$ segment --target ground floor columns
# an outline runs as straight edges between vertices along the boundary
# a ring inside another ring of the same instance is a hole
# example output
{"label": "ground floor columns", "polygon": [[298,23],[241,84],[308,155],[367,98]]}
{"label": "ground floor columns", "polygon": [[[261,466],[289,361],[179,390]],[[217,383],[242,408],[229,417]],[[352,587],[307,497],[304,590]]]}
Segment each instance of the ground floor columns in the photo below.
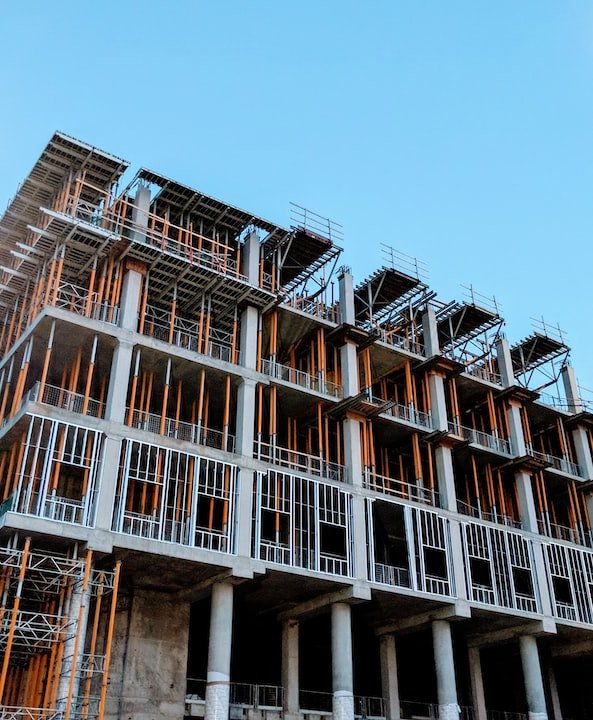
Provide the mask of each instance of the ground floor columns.
{"label": "ground floor columns", "polygon": [[460,710],[458,705],[451,631],[450,623],[442,619],[432,622],[433,645],[437,684],[437,692],[440,720],[459,720]]}
{"label": "ground floor columns", "polygon": [[212,590],[206,691],[205,702],[205,720],[228,720],[229,714],[230,669],[232,638],[233,604],[233,586],[229,583],[224,582],[213,585]]}
{"label": "ground floor columns", "polygon": [[332,655],[333,705],[333,720],[354,720],[353,675],[351,620],[351,607],[344,603],[334,603],[331,607],[331,633]]}
{"label": "ground floor columns", "polygon": [[284,711],[284,720],[297,720],[299,715],[299,624],[297,620],[288,619],[283,621],[282,632],[282,685],[284,689],[283,707]]}
{"label": "ground floor columns", "polygon": [[520,637],[519,641],[521,658],[527,701],[529,720],[547,720],[547,713],[543,681],[536,637],[532,635],[525,635]]}
{"label": "ground floor columns", "polygon": [[468,647],[468,654],[472,701],[474,709],[474,715],[476,720],[487,720],[487,715],[484,690],[482,673],[480,647]]}
{"label": "ground floor columns", "polygon": [[400,703],[397,670],[396,644],[394,635],[388,634],[380,636],[380,655],[382,690],[382,695],[385,705],[385,714],[386,720],[400,720]]}

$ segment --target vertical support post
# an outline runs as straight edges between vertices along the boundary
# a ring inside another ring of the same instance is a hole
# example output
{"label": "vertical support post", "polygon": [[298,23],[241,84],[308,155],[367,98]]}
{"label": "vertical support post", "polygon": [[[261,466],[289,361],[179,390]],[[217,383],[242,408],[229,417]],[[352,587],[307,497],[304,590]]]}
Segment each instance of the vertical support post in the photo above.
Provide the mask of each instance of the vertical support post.
{"label": "vertical support post", "polygon": [[230,583],[222,582],[213,585],[212,593],[208,655],[207,678],[205,701],[205,720],[228,720],[229,714],[230,670],[232,639],[233,599],[233,587]]}
{"label": "vertical support post", "polygon": [[299,623],[295,620],[289,619],[283,621],[282,630],[282,685],[284,689],[284,699],[283,703],[284,715],[284,720],[298,720],[300,707],[299,698]]}
{"label": "vertical support post", "polygon": [[401,715],[400,708],[399,688],[397,670],[397,661],[395,636],[391,634],[387,634],[380,637],[380,657],[382,688],[382,695],[385,706],[385,714],[386,720],[400,720]]}
{"label": "vertical support post", "polygon": [[521,658],[527,701],[529,720],[547,720],[547,713],[544,689],[539,655],[536,638],[531,635],[525,635],[520,637],[519,641]]}
{"label": "vertical support post", "polygon": [[475,716],[475,720],[487,720],[487,714],[484,689],[482,671],[480,649],[479,647],[469,647],[468,649],[470,678],[472,699]]}
{"label": "vertical support post", "polygon": [[353,673],[351,623],[351,611],[350,606],[344,603],[335,603],[331,606],[332,656],[333,713],[333,720],[354,720]]}
{"label": "vertical support post", "polygon": [[453,650],[450,623],[444,620],[438,620],[432,622],[433,644],[437,683],[437,690],[440,720],[459,720],[460,712],[457,696]]}

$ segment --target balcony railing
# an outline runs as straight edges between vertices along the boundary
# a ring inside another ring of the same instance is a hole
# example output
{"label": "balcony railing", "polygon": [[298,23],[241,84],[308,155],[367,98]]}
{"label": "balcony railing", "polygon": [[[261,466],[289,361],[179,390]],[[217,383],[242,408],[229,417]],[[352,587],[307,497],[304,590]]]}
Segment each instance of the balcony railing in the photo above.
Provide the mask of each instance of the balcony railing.
{"label": "balcony railing", "polygon": [[462,426],[463,437],[471,443],[488,449],[507,456],[512,456],[513,454],[510,440],[503,439],[495,435],[476,430],[468,427]]}
{"label": "balcony railing", "polygon": [[364,487],[379,492],[395,496],[400,498],[414,501],[436,506],[438,503],[438,494],[435,490],[423,487],[397,479],[383,476],[373,472],[371,468],[367,467],[364,469],[363,482]]}
{"label": "balcony railing", "polygon": [[345,477],[345,466],[335,463],[329,462],[318,456],[291,450],[287,448],[256,440],[254,444],[254,455],[258,459],[271,464],[296,470],[301,472],[336,481],[343,481]]}
{"label": "balcony railing", "polygon": [[593,535],[591,531],[584,528],[578,529],[550,522],[548,518],[539,517],[538,520],[538,527],[541,534],[551,538],[557,539],[589,547],[593,547]]}
{"label": "balcony railing", "polygon": [[397,404],[387,409],[385,412],[400,420],[425,428],[430,429],[432,428],[432,422],[430,413],[426,413],[415,409],[413,406]]}
{"label": "balcony railing", "polygon": [[489,512],[480,507],[468,504],[460,500],[457,500],[457,507],[460,514],[466,515],[475,518],[498,524],[500,524],[519,529],[522,527],[521,521],[516,520],[508,515],[498,512],[496,508],[492,508]]}
{"label": "balcony railing", "polygon": [[67,310],[76,314],[116,325],[118,324],[119,316],[119,307],[103,302],[98,302],[99,296],[97,292],[89,292],[89,289],[69,282],[62,282],[59,287],[55,303],[55,307]]}
{"label": "balcony railing", "polygon": [[483,365],[477,363],[473,363],[466,366],[464,372],[478,378],[497,385],[502,385],[502,378],[500,374],[493,371]]}
{"label": "balcony railing", "polygon": [[104,418],[105,404],[80,393],[72,392],[53,385],[45,384],[40,397],[40,384],[38,381],[28,392],[23,399],[50,405],[57,408],[80,414],[84,414],[98,418]]}
{"label": "balcony railing", "polygon": [[579,465],[570,461],[566,458],[560,457],[534,450],[531,444],[526,444],[527,453],[531,456],[547,465],[547,466],[564,473],[576,477],[583,478],[584,475]]}
{"label": "balcony railing", "polygon": [[298,297],[294,296],[286,300],[285,304],[309,315],[335,323],[339,323],[339,303],[334,303],[329,305],[319,300],[313,300],[307,297]]}
{"label": "balcony railing", "polygon": [[[127,422],[131,427],[167,437],[228,451],[234,453],[235,443],[235,437],[230,433],[207,428],[200,425],[179,421],[173,418],[165,418],[163,424],[161,415],[134,410],[132,414],[131,422]],[[129,406],[125,412],[129,419]]]}
{"label": "balcony railing", "polygon": [[407,337],[390,331],[383,328],[379,328],[380,340],[396,348],[400,348],[417,355],[424,356],[425,354],[425,348],[423,344],[411,337]]}
{"label": "balcony railing", "polygon": [[315,376],[303,371],[283,365],[272,359],[263,359],[261,369],[263,373],[273,378],[287,382],[305,389],[310,390],[339,398],[343,395],[341,386],[331,381]]}
{"label": "balcony railing", "polygon": [[407,588],[411,587],[411,580],[408,568],[404,568],[378,563],[374,563],[374,581],[378,583],[399,587],[403,587]]}

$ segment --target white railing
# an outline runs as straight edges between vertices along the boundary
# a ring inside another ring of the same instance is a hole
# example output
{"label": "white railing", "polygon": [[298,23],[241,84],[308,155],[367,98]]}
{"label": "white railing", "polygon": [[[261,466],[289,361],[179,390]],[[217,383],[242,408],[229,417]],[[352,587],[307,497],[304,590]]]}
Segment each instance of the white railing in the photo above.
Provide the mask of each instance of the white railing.
{"label": "white railing", "polygon": [[374,563],[374,580],[375,582],[392,586],[402,587],[411,588],[411,580],[409,570],[406,568],[402,568],[380,563]]}
{"label": "white railing", "polygon": [[468,427],[462,426],[463,435],[469,442],[508,456],[512,456],[513,454],[510,440],[507,440],[494,435],[473,429]]}
{"label": "white railing", "polygon": [[84,394],[69,391],[53,385],[45,384],[41,397],[39,397],[39,391],[40,385],[38,381],[29,391],[24,398],[36,402],[49,405],[61,409],[80,414],[85,414],[93,417],[104,418],[105,404],[91,398],[85,398]]}
{"label": "white railing", "polygon": [[537,451],[530,444],[526,444],[526,449],[528,454],[538,460],[544,463],[550,467],[561,472],[577,477],[584,477],[581,469],[579,465],[568,460],[568,459]]}
{"label": "white railing", "polygon": [[519,529],[522,528],[522,523],[507,515],[499,512],[493,507],[489,512],[480,507],[468,504],[462,500],[457,500],[457,508],[459,513],[465,515],[478,519]]}
{"label": "white railing", "polygon": [[10,706],[0,705],[0,720],[61,720],[63,717],[63,712],[55,709],[40,708],[17,706]]}
{"label": "white railing", "polygon": [[374,472],[369,467],[365,467],[363,478],[363,486],[369,489],[401,498],[436,506],[438,503],[438,493],[430,488],[426,488],[397,479],[380,475]]}
{"label": "white railing", "polygon": [[502,385],[502,376],[483,365],[473,363],[466,366],[464,372],[468,374],[496,385]]}
{"label": "white railing", "polygon": [[130,512],[123,512],[123,522],[121,530],[123,533],[149,539],[157,539],[159,532],[159,521],[156,517]]}
{"label": "white railing", "polygon": [[204,528],[196,528],[195,535],[195,546],[205,549],[220,552],[227,552],[228,542],[228,538],[226,533],[203,529]]}
{"label": "white railing", "polygon": [[84,501],[54,496],[48,496],[45,501],[42,515],[46,518],[63,522],[78,524],[83,524],[85,505]]}
{"label": "white railing", "polygon": [[394,347],[403,349],[407,351],[421,356],[425,356],[425,348],[423,344],[416,340],[410,337],[406,337],[390,331],[383,328],[379,328],[380,340]]}
{"label": "white railing", "polygon": [[59,287],[54,305],[58,308],[67,310],[71,312],[115,325],[117,325],[119,320],[119,307],[105,302],[98,302],[98,292],[93,292],[89,293],[89,289],[67,282],[62,282]]}
{"label": "white railing", "polygon": [[593,536],[590,530],[582,528],[578,529],[550,522],[549,517],[540,517],[538,520],[538,527],[540,533],[549,537],[589,547],[593,547]]}
{"label": "white railing", "polygon": [[322,572],[334,575],[339,575],[344,576],[348,575],[348,560],[342,557],[323,553],[319,553],[319,571]]}
{"label": "white railing", "polygon": [[312,375],[306,372],[278,363],[271,359],[262,359],[261,372],[273,378],[287,382],[305,389],[310,390],[339,398],[343,395],[341,386],[331,381],[318,377]]}
{"label": "white railing", "polygon": [[385,413],[405,422],[429,429],[432,428],[432,422],[430,413],[426,413],[415,409],[413,406],[409,405],[396,404],[385,411]]}
{"label": "white railing", "polygon": [[339,323],[339,303],[334,303],[333,305],[329,305],[319,300],[315,300],[305,297],[300,297],[292,296],[285,301],[285,304],[309,315],[335,323]]}
{"label": "white railing", "polygon": [[260,548],[259,559],[270,563],[286,565],[291,565],[291,551],[289,546],[284,544],[277,544],[262,539],[260,543]]}
{"label": "white railing", "polygon": [[321,457],[288,449],[277,445],[254,440],[254,455],[258,459],[271,464],[296,470],[301,472],[336,481],[343,481],[345,477],[345,466],[336,463],[325,461]]}
{"label": "white railing", "polygon": [[[161,431],[162,418],[157,414],[134,410],[130,423],[131,427],[156,434],[161,434],[167,437],[224,450],[234,453],[235,437],[230,433],[216,430],[198,425],[175,420],[174,418],[165,418],[162,434]],[[129,417],[129,406],[125,411]]]}
{"label": "white railing", "polygon": [[[230,682],[229,687],[229,703],[234,706],[247,707],[263,710],[281,710],[284,703],[284,690],[282,686],[258,684],[238,683]],[[207,681],[203,679],[186,678],[186,704],[205,703]]]}

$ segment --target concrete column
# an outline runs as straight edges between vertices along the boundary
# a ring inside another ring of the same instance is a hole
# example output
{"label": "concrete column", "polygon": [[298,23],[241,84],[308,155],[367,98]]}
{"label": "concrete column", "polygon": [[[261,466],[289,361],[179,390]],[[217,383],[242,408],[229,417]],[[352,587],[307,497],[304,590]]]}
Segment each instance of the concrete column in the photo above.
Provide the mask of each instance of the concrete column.
{"label": "concrete column", "polygon": [[331,607],[332,653],[333,703],[333,720],[354,720],[353,675],[351,622],[351,611],[350,606],[344,603],[334,603]]}
{"label": "concrete column", "polygon": [[143,274],[137,270],[133,269],[127,269],[124,275],[120,300],[119,325],[121,328],[135,332],[138,327],[138,312],[143,280]]}
{"label": "concrete column", "polygon": [[132,212],[132,223],[139,228],[146,229],[148,228],[148,216],[150,208],[150,188],[147,186],[139,185],[136,192]]}
{"label": "concrete column", "polygon": [[246,237],[243,250],[242,267],[242,274],[246,276],[250,284],[259,286],[260,241],[258,234],[252,231]]}
{"label": "concrete column", "polygon": [[212,589],[212,598],[208,655],[207,679],[205,703],[205,720],[228,720],[229,712],[230,669],[232,638],[233,604],[233,586],[229,583],[215,583]]}
{"label": "concrete column", "polygon": [[236,427],[236,452],[247,457],[253,457],[254,439],[255,406],[256,390],[256,381],[249,378],[240,378],[237,394]]}
{"label": "concrete column", "polygon": [[562,369],[561,374],[563,383],[568,406],[571,411],[575,413],[582,412],[584,408],[580,397],[580,393],[573,367],[567,364]]}
{"label": "concrete column", "polygon": [[512,451],[517,456],[522,457],[526,455],[527,453],[523,429],[520,409],[519,405],[511,401],[511,403],[507,411],[507,417],[510,435]]}
{"label": "concrete column", "polygon": [[440,720],[458,720],[460,713],[457,696],[453,650],[450,624],[445,619],[432,622],[433,644],[436,671],[439,714]]}
{"label": "concrete column", "polygon": [[351,325],[355,324],[354,294],[353,279],[352,275],[348,272],[344,272],[339,276],[338,283],[339,281],[340,322],[346,324]]}
{"label": "concrete column", "polygon": [[426,357],[429,358],[433,356],[438,355],[440,351],[439,346],[437,325],[435,311],[431,308],[427,308],[422,318],[423,336]]}
{"label": "concrete column", "polygon": [[524,529],[537,534],[539,531],[537,519],[537,515],[533,492],[532,479],[530,474],[521,470],[515,473],[515,480],[516,486],[522,525]]}
{"label": "concrete column", "polygon": [[442,508],[453,512],[457,512],[457,503],[452,455],[452,451],[450,447],[442,445],[437,445],[434,450],[435,461],[440,504]]}
{"label": "concrete column", "polygon": [[445,394],[444,379],[441,375],[434,373],[430,373],[429,378],[429,388],[432,425],[435,430],[444,431],[448,431],[448,419]]}
{"label": "concrete column", "polygon": [[593,460],[589,444],[587,432],[583,427],[577,426],[572,431],[572,435],[576,453],[577,462],[582,472],[584,479],[590,480],[593,479]]}
{"label": "concrete column", "polygon": [[546,560],[544,556],[544,549],[541,541],[537,538],[532,541],[534,573],[536,579],[535,586],[535,590],[536,598],[539,594],[542,614],[549,617],[553,615],[552,608],[552,599],[548,577],[548,569]]}
{"label": "concrete column", "polygon": [[548,680],[548,684],[552,708],[552,713],[554,720],[562,720],[562,713],[559,695],[554,668],[551,662],[549,661],[547,670]]}
{"label": "concrete column", "polygon": [[104,439],[101,463],[98,475],[98,489],[97,504],[95,516],[95,527],[105,530],[111,530],[114,512],[118,511],[116,500],[117,485],[119,470],[119,464],[122,444],[120,439],[108,436]]}
{"label": "concrete column", "polygon": [[186,690],[190,605],[165,592],[138,589],[129,594],[123,591],[118,598],[114,631],[105,718],[109,720],[122,720],[132,718],[136,720],[178,720],[184,716]]}
{"label": "concrete column", "polygon": [[257,366],[257,342],[259,318],[259,314],[256,308],[248,305],[243,311],[241,315],[240,334],[240,344],[241,362],[243,366],[249,369],[255,370]]}
{"label": "concrete column", "polygon": [[357,395],[360,391],[359,373],[358,362],[357,348],[355,344],[347,341],[340,349],[340,361],[342,374],[343,392],[343,397],[349,397]]}
{"label": "concrete column", "polygon": [[547,712],[543,682],[536,637],[529,635],[523,635],[519,640],[521,660],[522,664],[527,701],[529,720],[547,720]]}
{"label": "concrete column", "polygon": [[284,689],[284,720],[298,720],[300,708],[299,695],[299,623],[295,620],[284,620],[282,628],[282,685]]}
{"label": "concrete column", "polygon": [[[368,576],[368,565],[365,510],[364,497],[356,493],[352,498],[352,535],[354,540],[353,547],[354,574],[357,579],[366,580]],[[360,422],[353,418],[344,418],[343,425],[344,457],[348,483],[361,488],[363,484],[363,473],[360,442]]]}
{"label": "concrete column", "polygon": [[239,481],[237,497],[237,512],[236,516],[237,520],[236,528],[236,550],[239,555],[246,557],[251,557],[252,547],[253,502],[253,494],[254,472],[244,468],[240,468]]}
{"label": "concrete column", "polygon": [[129,381],[131,372],[133,349],[133,343],[120,340],[115,347],[112,360],[110,377],[106,403],[105,419],[112,422],[123,423],[125,418],[127,395]]}
{"label": "concrete column", "polygon": [[[76,673],[72,696],[72,709],[76,708],[76,701],[79,689],[80,675],[77,669],[80,664],[81,655],[84,651],[85,640],[88,618],[90,592],[88,588],[83,593],[81,585],[73,589],[68,612],[70,624],[68,636],[64,643],[63,659],[57,694],[58,709],[64,709],[66,706],[72,672]],[[76,658],[74,654],[77,634],[80,638]],[[81,617],[81,623],[79,627],[79,617]],[[82,615],[79,614],[82,607]]]}
{"label": "concrete column", "polygon": [[515,384],[515,380],[509,343],[505,338],[500,338],[496,345],[496,349],[499,372],[501,375],[503,387],[509,387]]}
{"label": "concrete column", "polygon": [[380,637],[380,656],[382,687],[382,695],[385,706],[385,712],[386,720],[400,720],[401,715],[400,710],[399,685],[398,686],[397,666],[396,645],[394,635],[387,634]]}
{"label": "concrete column", "polygon": [[449,519],[449,528],[451,555],[451,560],[453,579],[453,592],[455,596],[460,599],[467,599],[468,595],[467,593],[464,554],[461,531],[461,525],[457,520]]}
{"label": "concrete column", "polygon": [[487,720],[487,714],[483,682],[480,651],[479,647],[470,647],[468,649],[470,678],[472,698],[472,703],[474,708],[475,720]]}

